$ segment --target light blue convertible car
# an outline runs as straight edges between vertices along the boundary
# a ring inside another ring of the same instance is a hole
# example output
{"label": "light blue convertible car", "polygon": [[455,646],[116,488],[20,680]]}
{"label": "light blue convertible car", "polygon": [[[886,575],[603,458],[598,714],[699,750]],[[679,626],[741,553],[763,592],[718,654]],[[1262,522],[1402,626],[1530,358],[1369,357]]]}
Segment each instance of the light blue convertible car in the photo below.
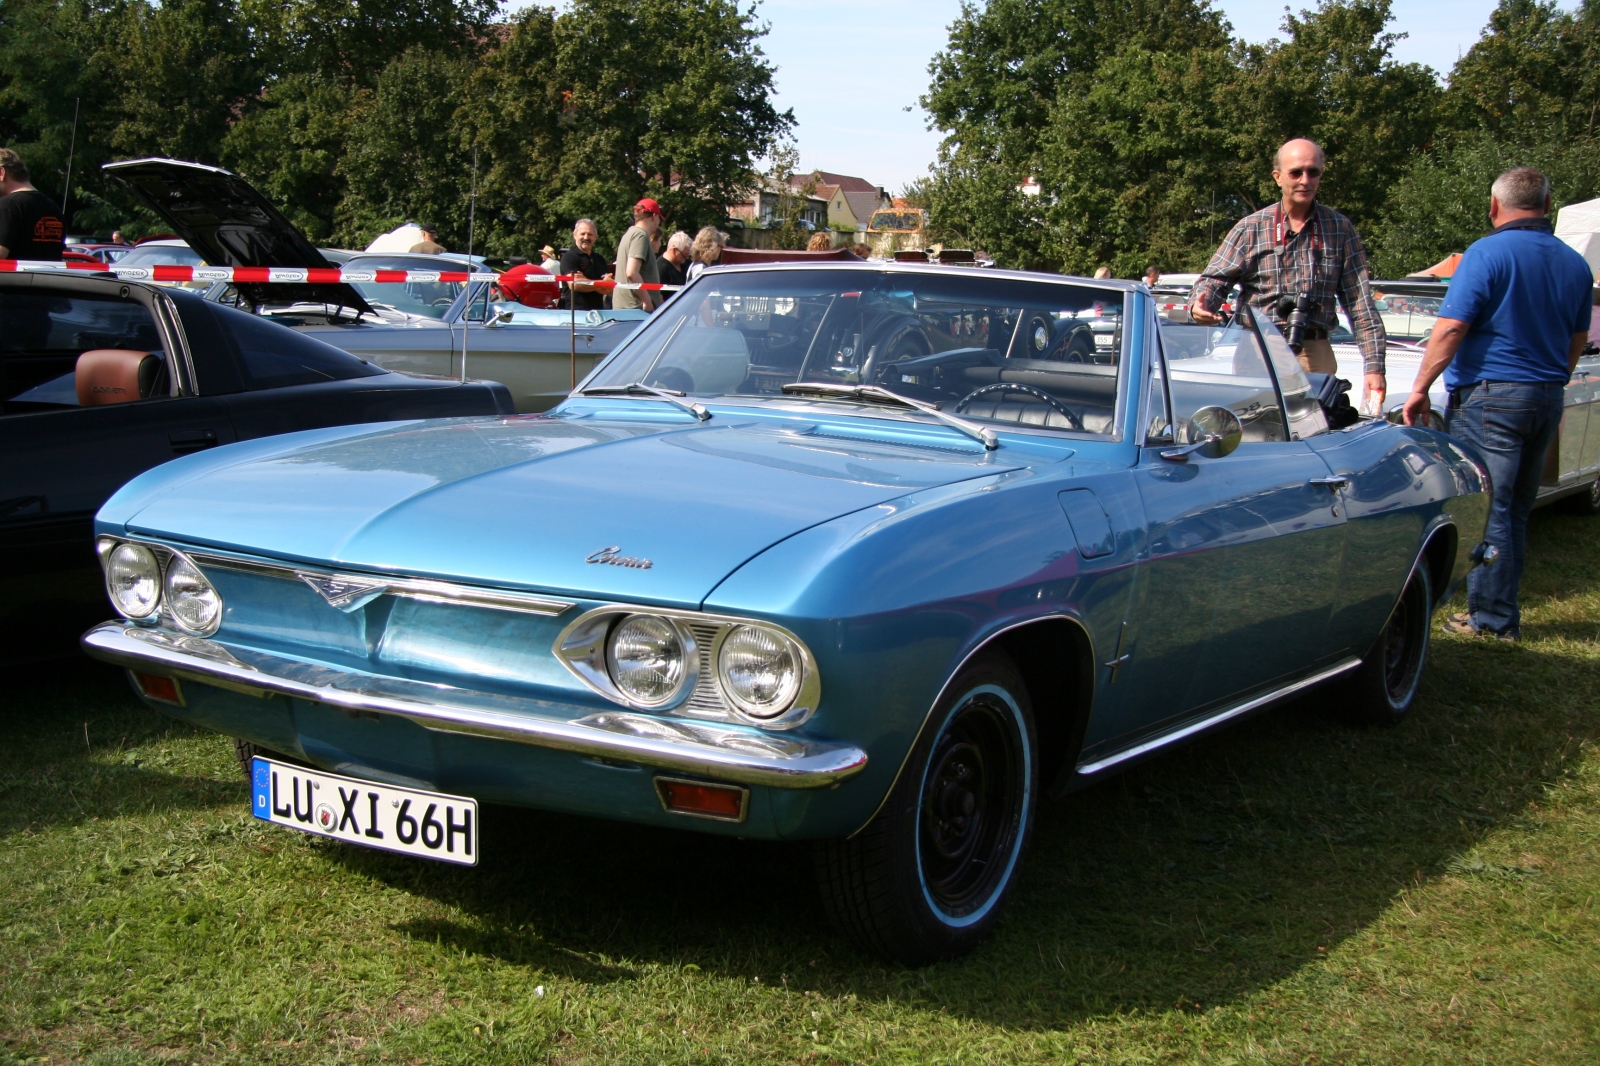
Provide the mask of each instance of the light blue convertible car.
{"label": "light blue convertible car", "polygon": [[172,462],[129,483],[98,514],[98,546],[118,619],[84,635],[89,654],[124,666],[153,707],[239,739],[258,817],[345,841],[463,863],[478,860],[478,804],[513,804],[749,837],[814,840],[820,892],[843,930],[867,949],[913,965],[967,950],[990,930],[1018,877],[1042,793],[1075,788],[1316,684],[1344,685],[1339,703],[1367,721],[1395,722],[1413,706],[1434,609],[1483,553],[1486,476],[1474,457],[1442,433],[1365,420],[1337,431],[1279,334],[1239,319],[1226,329],[1162,323],[1144,286],[958,268],[863,263],[711,270],[675,298],[548,414],[339,427],[232,445]]}

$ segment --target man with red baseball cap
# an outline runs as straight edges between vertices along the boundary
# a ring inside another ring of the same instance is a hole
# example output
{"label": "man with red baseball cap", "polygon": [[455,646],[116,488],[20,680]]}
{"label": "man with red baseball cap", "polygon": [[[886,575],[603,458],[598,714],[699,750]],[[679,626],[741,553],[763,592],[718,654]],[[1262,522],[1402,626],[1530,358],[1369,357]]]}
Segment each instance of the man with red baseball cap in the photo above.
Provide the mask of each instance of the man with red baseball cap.
{"label": "man with red baseball cap", "polygon": [[[616,260],[616,272],[620,280],[636,283],[659,283],[657,259],[651,245],[651,238],[659,229],[661,222],[661,207],[654,199],[646,197],[637,202],[633,210],[634,225],[625,232],[618,246]],[[619,309],[635,308],[651,311],[660,303],[657,292],[618,288],[613,292],[612,306]]]}

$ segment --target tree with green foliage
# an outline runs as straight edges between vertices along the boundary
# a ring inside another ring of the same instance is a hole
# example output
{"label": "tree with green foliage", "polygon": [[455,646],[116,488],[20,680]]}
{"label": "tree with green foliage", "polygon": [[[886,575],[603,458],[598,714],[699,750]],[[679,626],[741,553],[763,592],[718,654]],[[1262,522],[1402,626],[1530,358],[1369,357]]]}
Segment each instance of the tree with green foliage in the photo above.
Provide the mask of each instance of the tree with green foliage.
{"label": "tree with green foliage", "polygon": [[[1227,24],[1206,3],[1046,3],[994,0],[982,12],[969,8],[951,32],[951,49],[934,61],[934,86],[924,104],[948,133],[938,167],[925,186],[934,230],[948,239],[975,243],[1006,264],[1087,272],[1106,262],[1122,274],[1136,274],[1152,259],[1168,270],[1200,268],[1233,221],[1278,197],[1270,176],[1275,149],[1293,137],[1308,136],[1325,145],[1331,161],[1323,198],[1362,225],[1377,221],[1390,188],[1434,130],[1439,90],[1427,68],[1393,62],[1390,0],[1324,0],[1316,11],[1285,17],[1285,39],[1248,47],[1230,41]],[[1065,39],[1023,31],[1053,16]],[[1030,174],[1042,188],[1038,198],[1023,196],[1017,187]],[[1026,130],[983,131],[1010,122],[1026,122]],[[977,47],[993,49],[985,63]]]}
{"label": "tree with green foliage", "polygon": [[1093,85],[1085,92],[1064,92],[1050,114],[1038,177],[1048,206],[1043,249],[1049,262],[1073,273],[1087,274],[1105,262],[1120,276],[1138,276],[1152,260],[1168,271],[1195,267],[1241,212],[1240,188],[1253,188],[1255,175],[1240,160],[1253,154],[1231,118],[1237,71],[1222,48],[1175,55],[1131,46],[1102,63]]}
{"label": "tree with green foliage", "polygon": [[1391,188],[1417,152],[1428,145],[1434,133],[1441,93],[1432,70],[1422,65],[1395,63],[1391,52],[1398,38],[1387,28],[1392,19],[1392,0],[1323,0],[1316,11],[1284,16],[1285,40],[1245,48],[1235,99],[1254,160],[1252,188],[1241,190],[1245,202],[1256,207],[1277,200],[1281,194],[1270,175],[1272,157],[1280,145],[1293,137],[1307,137],[1321,144],[1329,162],[1318,199],[1348,215],[1361,229],[1377,221]]}
{"label": "tree with green foliage", "polygon": [[929,199],[931,228],[952,242],[977,245],[1009,265],[1038,267],[1060,262],[1060,240],[1051,240],[1042,227],[1044,207],[1018,191],[1018,186],[1047,167],[1043,152],[1062,98],[1091,92],[1102,64],[1130,47],[1174,55],[1227,47],[1231,27],[1207,0],[991,0],[981,8],[969,2],[951,28],[948,46],[930,62],[931,86],[921,103],[945,135],[935,173],[919,191]]}
{"label": "tree with green foliage", "polygon": [[1566,12],[1547,0],[1501,0],[1478,42],[1457,62],[1438,108],[1440,135],[1426,150],[1415,153],[1408,167],[1388,191],[1380,221],[1370,242],[1376,271],[1393,276],[1421,269],[1465,247],[1488,231],[1487,204],[1489,186],[1499,173],[1519,165],[1534,165],[1550,175],[1556,207],[1600,194],[1600,2],[1586,0],[1575,14]]}

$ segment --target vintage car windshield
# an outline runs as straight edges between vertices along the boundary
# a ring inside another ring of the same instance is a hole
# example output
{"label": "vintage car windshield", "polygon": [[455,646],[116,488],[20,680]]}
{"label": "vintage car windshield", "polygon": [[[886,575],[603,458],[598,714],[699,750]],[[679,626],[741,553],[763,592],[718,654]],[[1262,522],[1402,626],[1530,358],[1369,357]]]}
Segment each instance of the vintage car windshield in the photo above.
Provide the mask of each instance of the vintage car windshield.
{"label": "vintage car windshield", "polygon": [[970,420],[1111,436],[1122,360],[1123,291],[1111,288],[932,271],[797,270],[712,272],[672,301],[586,383],[586,389],[642,384],[701,398],[782,397],[785,384],[875,385]]}
{"label": "vintage car windshield", "polygon": [[1417,342],[1426,341],[1436,321],[1443,303],[1443,297],[1386,292],[1374,285],[1373,293],[1374,301],[1389,339]]}

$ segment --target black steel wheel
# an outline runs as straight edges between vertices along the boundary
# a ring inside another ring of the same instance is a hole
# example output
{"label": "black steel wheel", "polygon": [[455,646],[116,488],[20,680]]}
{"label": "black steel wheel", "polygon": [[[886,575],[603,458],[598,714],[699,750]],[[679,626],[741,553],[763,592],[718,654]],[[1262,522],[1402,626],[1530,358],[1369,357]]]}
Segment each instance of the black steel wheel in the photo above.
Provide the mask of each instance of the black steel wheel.
{"label": "black steel wheel", "polygon": [[1361,663],[1341,688],[1341,706],[1347,717],[1364,724],[1388,725],[1400,722],[1413,707],[1425,664],[1431,629],[1432,610],[1431,582],[1425,561],[1418,565],[1394,607],[1381,634]]}
{"label": "black steel wheel", "polygon": [[1038,765],[1032,714],[1025,687],[1008,657],[988,651],[969,663],[950,684],[878,815],[849,840],[825,841],[817,845],[817,875],[824,903],[840,930],[867,951],[903,965],[920,966],[969,951],[991,931],[1017,879],[1035,817]]}

